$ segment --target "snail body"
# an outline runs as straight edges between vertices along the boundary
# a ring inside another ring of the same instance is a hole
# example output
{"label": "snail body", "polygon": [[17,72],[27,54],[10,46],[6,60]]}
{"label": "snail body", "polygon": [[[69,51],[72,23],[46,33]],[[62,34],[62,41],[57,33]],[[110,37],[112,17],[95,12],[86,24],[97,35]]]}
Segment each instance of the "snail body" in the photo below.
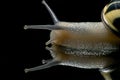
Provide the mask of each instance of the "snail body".
{"label": "snail body", "polygon": [[[105,20],[101,22],[63,22],[58,20],[54,13],[47,4],[44,0],[42,2],[45,6],[53,19],[54,25],[31,25],[27,26],[27,25],[23,28],[28,29],[45,29],[52,30],[50,34],[50,39],[47,43],[46,41],[46,45],[52,44],[52,46],[50,47],[46,47],[50,52],[53,59],[51,60],[44,61],[42,62],[47,62],[43,65],[28,69],[25,69],[25,72],[34,71],[43,69],[51,67],[57,65],[63,65],[76,67],[80,68],[95,69],[99,69],[99,70],[105,79],[106,80],[112,80],[111,76],[110,78],[110,73],[120,66],[120,61],[118,60],[118,56],[120,57],[119,53],[118,53],[120,49],[120,39],[119,28],[120,26],[118,24],[117,26],[113,25],[114,20],[118,19],[117,20],[117,22],[120,23],[118,18],[120,18],[120,4],[119,6],[120,2],[119,0],[116,0],[107,5],[103,11],[102,16],[102,20]],[[108,10],[111,12],[109,13],[106,8],[110,9],[109,8],[108,6],[114,5],[112,4],[117,3],[117,10],[115,7],[115,12],[112,7],[112,10]],[[111,13],[116,15],[111,18]],[[109,29],[104,26],[110,27],[110,29]]]}

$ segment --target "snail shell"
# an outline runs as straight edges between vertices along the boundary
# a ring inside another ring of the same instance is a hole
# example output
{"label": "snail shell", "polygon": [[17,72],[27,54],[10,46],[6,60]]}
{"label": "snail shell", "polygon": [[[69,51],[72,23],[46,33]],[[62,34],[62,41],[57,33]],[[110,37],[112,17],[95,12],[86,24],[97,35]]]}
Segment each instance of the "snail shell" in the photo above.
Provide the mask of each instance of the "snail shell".
{"label": "snail shell", "polygon": [[120,0],[114,0],[116,1],[111,1],[108,5],[107,4],[103,10],[102,15],[102,20],[104,23],[106,27],[107,27],[118,36],[120,36]]}

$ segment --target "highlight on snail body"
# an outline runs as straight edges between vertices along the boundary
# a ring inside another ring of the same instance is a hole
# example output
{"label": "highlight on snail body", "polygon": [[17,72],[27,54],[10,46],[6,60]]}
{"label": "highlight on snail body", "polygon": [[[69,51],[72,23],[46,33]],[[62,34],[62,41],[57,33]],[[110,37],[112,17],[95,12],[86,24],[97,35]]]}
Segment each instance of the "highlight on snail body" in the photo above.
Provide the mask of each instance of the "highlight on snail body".
{"label": "highlight on snail body", "polygon": [[[120,0],[114,0],[112,1],[104,7],[104,8],[101,15],[102,21],[100,22],[67,22],[59,21],[56,16],[52,10],[45,1],[46,0],[43,0],[42,3],[46,8],[50,14],[53,20],[54,24],[55,25],[25,25],[24,29],[44,29],[51,30],[50,37],[50,39],[47,43],[46,41],[46,49],[49,50],[51,55],[53,59],[49,60],[43,60],[43,62],[44,64],[39,66],[27,69],[25,69],[25,72],[27,72],[45,69],[53,66],[60,65],[70,66],[79,68],[90,69],[98,69],[104,78],[106,80],[112,80],[110,73],[114,71],[115,70],[120,68],[120,60],[119,62],[120,54],[120,10]],[[47,46],[47,45],[51,44],[53,46],[49,47]]]}

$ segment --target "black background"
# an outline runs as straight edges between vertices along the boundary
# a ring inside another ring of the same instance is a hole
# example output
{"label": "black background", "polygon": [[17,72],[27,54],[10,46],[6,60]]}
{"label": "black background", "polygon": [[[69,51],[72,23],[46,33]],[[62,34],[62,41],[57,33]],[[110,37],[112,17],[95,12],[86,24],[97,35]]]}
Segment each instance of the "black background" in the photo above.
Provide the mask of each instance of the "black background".
{"label": "black background", "polygon": [[[50,52],[45,49],[45,42],[49,40],[49,35],[50,31],[46,30],[25,30],[23,29],[24,25],[28,25],[47,24],[53,24],[52,20],[49,14],[45,8],[41,3],[41,0],[18,0],[14,1],[4,1],[2,6],[1,13],[1,35],[2,33],[1,40],[1,57],[0,59],[2,68],[1,69],[1,73],[3,76],[4,74],[3,79],[10,78],[18,80],[43,80],[50,79],[55,80],[59,79],[76,80],[104,80],[103,78],[97,70],[91,70],[81,69],[69,67],[57,66],[47,69],[39,71],[27,73],[27,74],[24,73],[24,69],[27,68],[37,66],[42,64],[41,61],[43,59],[47,59],[51,58],[50,54],[48,53]],[[46,0],[46,1],[53,10],[57,16],[59,20],[63,21],[76,22],[86,22],[90,21],[93,22],[97,21],[101,21],[101,12],[103,8],[110,0]],[[119,80],[120,78],[115,76],[117,80]],[[8,78],[7,75],[11,75]],[[119,76],[119,74],[116,75]]]}

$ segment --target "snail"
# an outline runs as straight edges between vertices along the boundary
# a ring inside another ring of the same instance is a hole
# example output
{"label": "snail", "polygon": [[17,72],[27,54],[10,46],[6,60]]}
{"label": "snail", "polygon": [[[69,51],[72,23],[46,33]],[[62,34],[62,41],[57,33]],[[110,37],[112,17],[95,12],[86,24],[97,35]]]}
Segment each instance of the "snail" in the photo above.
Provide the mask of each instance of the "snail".
{"label": "snail", "polygon": [[[42,2],[50,14],[53,20],[54,24],[55,25],[25,25],[24,29],[44,29],[51,30],[50,36],[50,40],[47,42],[46,43],[46,49],[50,51],[50,53],[53,58],[52,60],[43,60],[44,65],[42,65],[35,67],[27,69],[25,69],[26,74],[27,72],[39,70],[47,68],[58,65],[72,66],[73,67],[91,69],[98,69],[104,78],[106,80],[112,80],[110,73],[119,68],[120,66],[120,59],[119,61],[120,53],[119,55],[120,49],[120,0],[114,0],[112,1],[104,7],[104,8],[101,15],[102,21],[100,22],[67,22],[59,21],[56,16],[52,10],[45,1],[45,0],[42,1]],[[52,45],[51,47],[47,46],[47,45],[51,44]]]}

